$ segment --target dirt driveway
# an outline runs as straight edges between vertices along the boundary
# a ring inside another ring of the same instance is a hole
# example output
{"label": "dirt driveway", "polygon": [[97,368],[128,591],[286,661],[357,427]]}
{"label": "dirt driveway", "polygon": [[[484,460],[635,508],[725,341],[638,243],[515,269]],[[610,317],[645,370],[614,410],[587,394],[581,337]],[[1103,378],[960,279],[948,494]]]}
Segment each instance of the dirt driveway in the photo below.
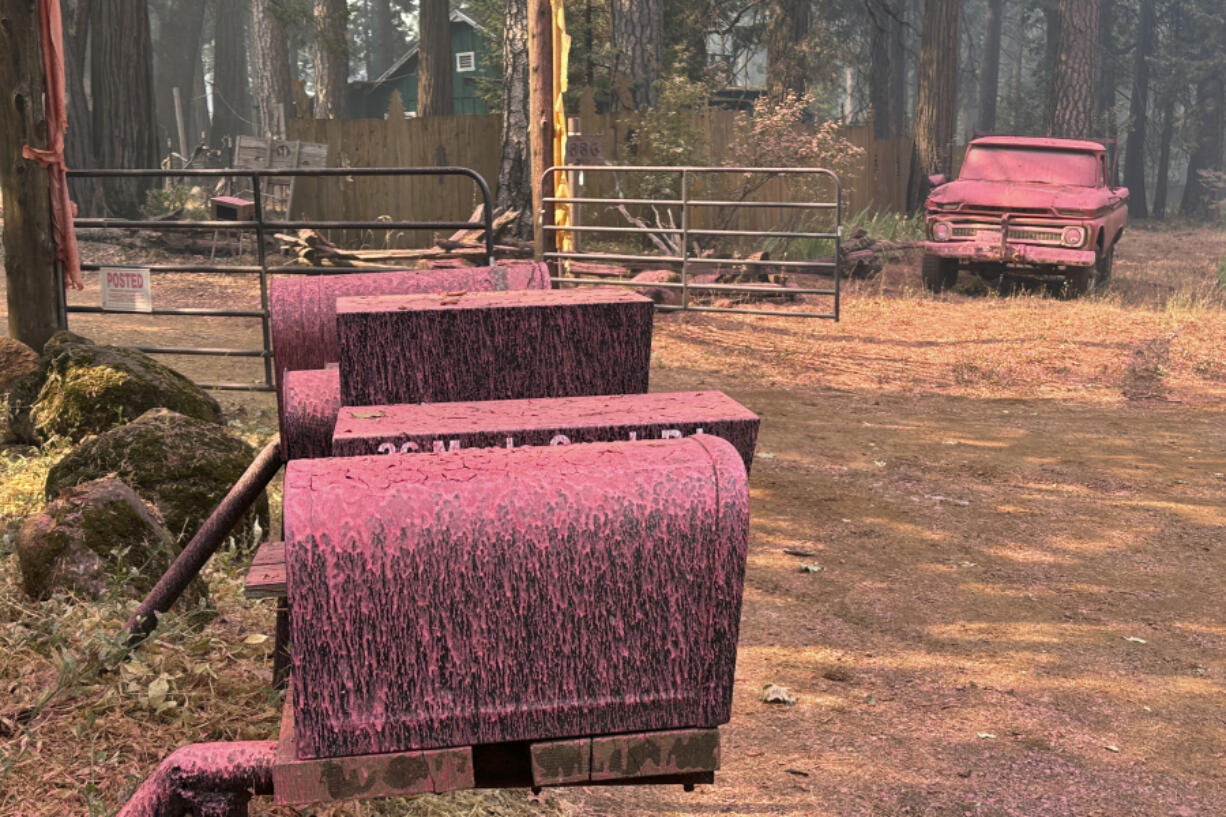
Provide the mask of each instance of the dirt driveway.
{"label": "dirt driveway", "polygon": [[[842,323],[714,316],[662,316],[655,336],[652,389],[721,388],[763,416],[753,476],[753,527],[732,723],[724,729],[724,767],[715,784],[692,793],[641,788],[550,792],[544,798],[561,812],[582,815],[903,815],[951,817],[1182,816],[1226,814],[1226,316],[1214,288],[1216,259],[1226,255],[1226,235],[1199,231],[1193,238],[1139,230],[1121,247],[1113,289],[1081,302],[963,292],[935,299],[920,295],[914,265],[892,265],[882,279],[851,287]],[[130,763],[98,777],[99,792],[115,803],[123,774],[145,773]],[[225,396],[228,406],[267,419],[267,397]],[[764,684],[785,685],[798,700],[793,707],[760,702]],[[158,722],[150,719],[145,737],[134,727],[125,741],[156,741]],[[326,813],[400,813],[366,804]]]}

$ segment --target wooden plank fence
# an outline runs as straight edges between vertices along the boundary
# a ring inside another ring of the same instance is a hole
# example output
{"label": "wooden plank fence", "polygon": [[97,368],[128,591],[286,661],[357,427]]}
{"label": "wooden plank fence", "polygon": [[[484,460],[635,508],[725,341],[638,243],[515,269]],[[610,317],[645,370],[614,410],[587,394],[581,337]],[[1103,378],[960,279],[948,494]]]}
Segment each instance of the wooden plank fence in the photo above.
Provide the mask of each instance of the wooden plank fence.
{"label": "wooden plank fence", "polygon": [[[475,115],[405,119],[394,109],[386,119],[340,120],[299,119],[288,123],[289,138],[328,144],[328,166],[341,167],[461,165],[475,169],[495,189],[499,169],[501,116]],[[327,219],[376,219],[383,215],[400,220],[466,219],[480,200],[474,185],[466,179],[392,178],[297,180],[294,218]],[[913,142],[908,139],[886,141],[874,140],[869,126],[844,128],[844,137],[866,151],[856,171],[843,178],[845,218],[862,210],[903,211]],[[582,134],[599,138],[606,163],[615,164],[643,163],[632,154],[631,137],[637,122],[635,115],[596,114],[587,104],[579,119]],[[730,215],[713,208],[692,208],[690,216],[691,228],[799,229],[800,211],[778,208],[743,208]],[[711,108],[695,122],[710,146],[714,164],[722,163],[734,131],[735,112]],[[823,183],[815,194],[792,178],[774,178],[746,197],[752,201],[801,201],[810,196],[829,199],[829,187]],[[388,236],[350,231],[330,237],[346,246],[427,247],[434,239],[424,231]],[[589,197],[613,197],[620,190],[628,196],[637,182],[629,174],[587,173],[577,194]],[[690,197],[720,198],[739,192],[740,178],[726,178],[696,183]],[[589,204],[580,215],[582,224],[625,227],[625,218],[611,208]],[[657,194],[666,195],[677,179],[653,178]],[[649,207],[628,208],[634,215],[654,222],[655,216]],[[817,228],[825,226],[811,219],[802,226]],[[680,214],[674,210],[673,219],[679,224]]]}

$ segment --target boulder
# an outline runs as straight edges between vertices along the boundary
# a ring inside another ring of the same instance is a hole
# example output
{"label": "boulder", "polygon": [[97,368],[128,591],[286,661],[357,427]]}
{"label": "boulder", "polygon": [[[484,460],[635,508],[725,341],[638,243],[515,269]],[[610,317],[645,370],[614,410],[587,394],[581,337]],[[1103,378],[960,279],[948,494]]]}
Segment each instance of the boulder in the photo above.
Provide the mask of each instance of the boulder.
{"label": "boulder", "polygon": [[7,336],[0,336],[0,394],[7,394],[11,385],[22,377],[38,370],[39,366],[39,356],[34,350],[21,342]]}
{"label": "boulder", "polygon": [[108,574],[122,573],[134,591],[147,593],[177,554],[174,542],[156,509],[142,500],[130,487],[114,476],[107,476],[74,487],[23,522],[17,533],[16,548],[25,592],[35,598],[45,598],[56,590],[65,589],[92,598],[102,596]]}
{"label": "boulder", "polygon": [[[164,408],[211,423],[221,423],[220,407],[214,399],[189,379],[140,352],[122,347],[95,344],[71,333],[61,331],[44,346],[41,382],[37,395],[29,410],[30,422],[39,438],[43,440],[58,436],[78,440],[90,434],[96,434],[130,421],[152,408]],[[24,427],[10,420],[10,425],[24,432]]]}
{"label": "boulder", "polygon": [[6,443],[20,443],[37,445],[39,440],[30,415],[32,405],[36,401],[41,386],[43,373],[39,368],[18,377],[11,382],[6,393],[0,395],[0,440]]}
{"label": "boulder", "polygon": [[[650,298],[657,304],[670,305],[678,305],[681,301],[681,290],[668,287],[660,287],[635,287],[635,291]],[[649,283],[680,283],[680,277],[679,273],[664,269],[642,271],[631,278],[636,282]]]}
{"label": "boulder", "polygon": [[[129,423],[85,440],[50,469],[45,486],[46,497],[50,500],[76,485],[114,473],[160,511],[171,534],[184,541],[194,535],[205,518],[250,465],[256,454],[254,447],[228,433],[225,427],[163,409],[152,409]],[[249,529],[258,517],[263,530],[268,530],[268,500],[264,494],[235,529],[236,536]]]}

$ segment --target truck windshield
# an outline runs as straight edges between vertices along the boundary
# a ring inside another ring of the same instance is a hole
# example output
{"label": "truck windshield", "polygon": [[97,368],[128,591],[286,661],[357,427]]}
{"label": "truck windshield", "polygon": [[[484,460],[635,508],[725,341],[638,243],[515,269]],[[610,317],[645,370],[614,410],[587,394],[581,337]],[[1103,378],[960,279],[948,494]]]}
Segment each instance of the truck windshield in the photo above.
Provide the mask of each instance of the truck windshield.
{"label": "truck windshield", "polygon": [[1092,187],[1097,186],[1097,159],[1093,153],[1000,146],[974,146],[968,153],[959,174],[959,180],[1001,181],[1069,185]]}

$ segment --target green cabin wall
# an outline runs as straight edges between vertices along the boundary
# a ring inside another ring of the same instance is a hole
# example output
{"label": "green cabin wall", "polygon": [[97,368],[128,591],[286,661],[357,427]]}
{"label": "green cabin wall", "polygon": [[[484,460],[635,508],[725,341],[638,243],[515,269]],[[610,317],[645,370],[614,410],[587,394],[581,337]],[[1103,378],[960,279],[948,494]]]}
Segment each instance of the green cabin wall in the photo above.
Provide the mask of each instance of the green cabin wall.
{"label": "green cabin wall", "polygon": [[[477,81],[481,78],[492,77],[493,73],[485,62],[483,42],[477,32],[466,22],[451,22],[451,57],[453,92],[453,106],[455,114],[486,114],[491,111],[479,96]],[[386,113],[393,91],[399,91],[406,113],[416,113],[418,98],[418,56],[414,55],[402,69],[402,74],[391,78],[382,85],[365,94],[365,104],[361,106],[361,112],[355,111],[351,115],[370,118],[382,118]],[[475,57],[476,71],[459,73],[455,69],[455,54],[472,51]]]}

